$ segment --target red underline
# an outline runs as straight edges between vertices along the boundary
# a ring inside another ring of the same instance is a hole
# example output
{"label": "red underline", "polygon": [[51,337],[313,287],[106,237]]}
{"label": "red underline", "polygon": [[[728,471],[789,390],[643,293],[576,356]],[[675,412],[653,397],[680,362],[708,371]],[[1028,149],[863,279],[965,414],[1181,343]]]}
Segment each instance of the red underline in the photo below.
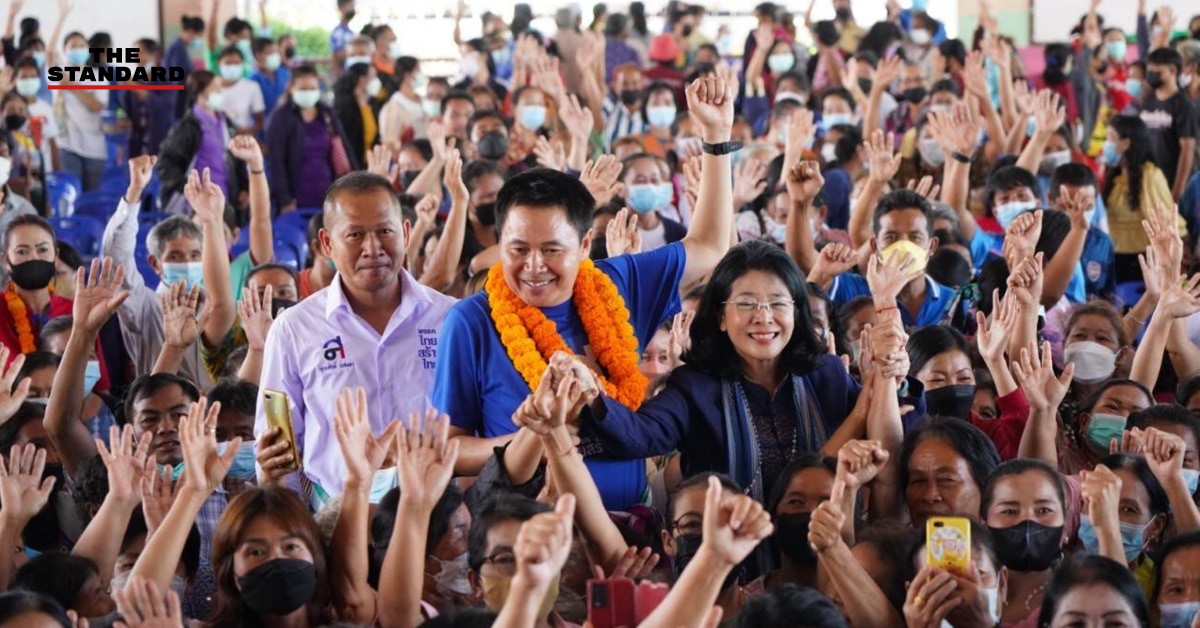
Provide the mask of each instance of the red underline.
{"label": "red underline", "polygon": [[69,85],[65,86],[59,85],[52,85],[47,88],[53,90],[131,90],[135,91],[140,90],[182,90],[186,87],[183,85],[148,85],[144,86],[132,85]]}

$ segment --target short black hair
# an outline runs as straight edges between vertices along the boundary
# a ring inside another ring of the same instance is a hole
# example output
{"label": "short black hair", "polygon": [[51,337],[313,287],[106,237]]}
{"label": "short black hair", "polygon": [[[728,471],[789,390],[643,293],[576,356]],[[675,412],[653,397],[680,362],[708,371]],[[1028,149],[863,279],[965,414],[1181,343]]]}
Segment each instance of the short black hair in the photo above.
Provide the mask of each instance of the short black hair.
{"label": "short black hair", "polygon": [[245,20],[242,19],[235,16],[229,19],[224,26],[223,31],[223,35],[227,37],[237,35],[248,30],[252,30],[251,24]]}
{"label": "short black hair", "polygon": [[768,590],[764,593],[749,597],[732,623],[732,628],[792,628],[796,626],[802,626],[806,628],[847,628],[846,618],[833,602],[812,588],[799,586],[793,583],[788,583]]}
{"label": "short black hair", "polygon": [[79,591],[90,578],[100,573],[95,561],[84,557],[55,551],[42,554],[29,560],[17,569],[10,584],[10,588],[36,592],[47,596],[65,608],[71,608]]}
{"label": "short black hair", "polygon": [[[1159,576],[1156,579],[1155,587],[1151,601],[1157,602],[1164,578],[1163,576],[1165,564],[1173,555],[1179,551],[1196,547],[1200,547],[1200,530],[1174,536],[1164,544],[1155,559]],[[1193,569],[1194,565],[1188,565],[1189,571]]]}
{"label": "short black hair", "polygon": [[188,379],[172,373],[152,373],[154,374],[140,376],[131,383],[124,402],[124,420],[128,423],[133,421],[133,408],[137,402],[152,396],[161,390],[173,385],[179,386],[185,395],[195,402],[200,399],[200,392],[195,383]]}
{"label": "short black hair", "polygon": [[568,221],[575,229],[582,240],[591,227],[595,199],[585,185],[577,178],[556,170],[544,168],[535,168],[509,179],[499,191],[495,204],[496,231],[501,233],[509,211],[516,205],[542,209],[563,209],[566,213]]}
{"label": "short black hair", "polygon": [[0,623],[4,623],[12,619],[31,613],[40,613],[48,616],[63,628],[74,628],[74,623],[67,615],[64,607],[51,597],[34,591],[15,589],[0,594]]}
{"label": "short black hair", "polygon": [[995,169],[988,177],[984,201],[985,209],[990,213],[994,206],[994,198],[997,193],[1010,191],[1022,187],[1028,187],[1035,198],[1040,198],[1040,186],[1036,176],[1028,170],[1018,166],[1005,166]]}
{"label": "short black hair", "polygon": [[824,90],[820,95],[820,101],[816,106],[817,110],[823,109],[824,103],[828,98],[833,97],[839,98],[845,101],[849,106],[852,112],[857,110],[857,104],[855,99],[848,89],[841,87],[835,87]]}
{"label": "short black hair", "polygon": [[18,373],[15,382],[19,382],[33,372],[41,369],[50,367],[57,368],[61,361],[61,356],[52,352],[41,350],[25,354],[25,361]]}
{"label": "short black hair", "polygon": [[541,513],[551,511],[549,507],[526,496],[510,492],[499,492],[488,497],[479,507],[472,520],[469,532],[468,545],[469,568],[478,573],[486,558],[487,544],[487,534],[491,528],[505,521],[514,520],[524,522]]}
{"label": "short black hair", "polygon": [[47,321],[42,327],[39,333],[39,339],[43,344],[50,338],[62,333],[71,333],[73,326],[73,316],[57,316]]}
{"label": "short black hair", "polygon": [[1146,59],[1147,64],[1164,65],[1168,65],[1173,66],[1177,74],[1182,71],[1183,59],[1182,55],[1176,50],[1170,47],[1161,47],[1150,52]]}
{"label": "short black hair", "polygon": [[1137,427],[1143,429],[1153,427],[1157,424],[1177,425],[1186,428],[1193,434],[1196,444],[1200,446],[1200,421],[1184,407],[1176,404],[1158,403],[1143,410],[1135,411],[1128,416],[1126,429]]}
{"label": "short black hair", "polygon": [[928,362],[938,355],[955,350],[962,351],[965,355],[970,356],[970,345],[963,334],[958,330],[951,327],[939,325],[930,325],[914,331],[908,340],[906,347],[910,360],[909,375],[915,377]]}
{"label": "short black hair", "polygon": [[939,439],[947,441],[954,449],[966,461],[973,480],[981,488],[988,477],[1001,462],[996,446],[986,434],[972,424],[957,418],[933,417],[924,426],[907,432],[904,438],[900,464],[900,491],[906,490],[909,479],[908,464],[917,446],[926,440]]}
{"label": "short black hair", "polygon": [[1092,186],[1099,195],[1100,192],[1097,179],[1093,171],[1083,163],[1075,162],[1069,162],[1056,168],[1052,175],[1048,190],[1049,198],[1054,199],[1059,196],[1061,186],[1082,187]]}
{"label": "short black hair", "polygon": [[938,49],[941,54],[948,59],[952,58],[956,60],[961,64],[965,64],[967,53],[966,46],[961,40],[949,38],[938,44]]}
{"label": "short black hair", "polygon": [[1138,621],[1138,625],[1144,628],[1150,625],[1148,608],[1141,587],[1127,565],[1099,555],[1077,555],[1066,560],[1056,569],[1046,590],[1037,623],[1040,628],[1050,626],[1057,612],[1061,601],[1073,588],[1092,586],[1098,584],[1109,586],[1125,599]]}
{"label": "short black hair", "polygon": [[962,94],[961,90],[956,82],[952,79],[939,79],[933,83],[928,94],[932,97],[935,94],[943,92],[948,92],[952,94],[956,97],[961,98]]}
{"label": "short black hair", "polygon": [[466,90],[459,89],[450,89],[443,97],[441,101],[441,110],[445,111],[448,103],[454,100],[461,100],[470,104],[474,109],[474,101]]}
{"label": "short black hair", "polygon": [[246,281],[243,287],[248,286],[251,278],[258,273],[273,270],[285,271],[291,278],[294,283],[299,286],[298,278],[295,269],[287,265],[276,263],[265,263],[254,267],[246,276]]}
{"label": "short black hair", "polygon": [[844,163],[855,157],[859,148],[863,145],[863,138],[861,132],[856,125],[843,124],[832,127],[840,134],[835,145],[835,155],[837,163]]}
{"label": "short black hair", "polygon": [[972,265],[958,252],[940,245],[930,256],[926,268],[926,274],[939,284],[953,288],[957,288],[967,285],[974,276]]}
{"label": "short black hair", "polygon": [[681,481],[668,496],[668,502],[666,510],[666,516],[668,520],[666,524],[669,532],[674,528],[675,508],[678,496],[686,490],[699,486],[707,487],[709,477],[716,477],[723,488],[739,495],[743,490],[735,479],[724,473],[708,471],[693,474]]}
{"label": "short black hair", "polygon": [[503,177],[501,170],[495,163],[485,160],[473,160],[466,164],[463,168],[461,177],[469,192],[473,193],[480,180],[486,176],[494,174]]}
{"label": "short black hair", "polygon": [[323,204],[323,211],[327,220],[328,216],[335,214],[336,200],[342,194],[363,194],[380,190],[385,192],[393,209],[400,212],[400,201],[390,181],[380,175],[364,171],[353,171],[338,178],[327,190]]}
{"label": "short black hair", "polygon": [[1197,374],[1179,384],[1176,394],[1175,400],[1177,404],[1186,407],[1190,399],[1198,393],[1200,393],[1200,374]]}
{"label": "short black hair", "polygon": [[219,402],[223,410],[231,410],[240,414],[251,416],[255,416],[259,392],[259,386],[252,382],[231,378],[223,378],[206,394],[210,405]]}
{"label": "short black hair", "polygon": [[1018,458],[1003,462],[994,469],[988,476],[982,488],[980,504],[980,520],[986,520],[987,511],[993,499],[996,483],[1003,478],[1019,475],[1032,471],[1036,471],[1045,475],[1053,485],[1061,507],[1064,514],[1067,506],[1065,482],[1060,472],[1054,467],[1039,459],[1027,458]]}
{"label": "short black hair", "polygon": [[489,118],[497,120],[507,129],[511,127],[509,122],[499,110],[477,110],[469,117],[465,131],[468,138],[470,137],[476,125],[481,121]]}
{"label": "short black hair", "polygon": [[424,138],[416,139],[404,145],[401,150],[410,149],[416,150],[426,162],[432,160],[433,156],[433,151],[432,146],[429,140]]}
{"label": "short black hair", "polygon": [[765,505],[768,512],[773,516],[780,502],[786,494],[787,488],[793,477],[806,469],[813,468],[820,468],[829,471],[831,475],[837,476],[837,458],[823,455],[818,452],[808,452],[799,455],[788,464],[780,473],[774,483],[772,491]]}
{"label": "short black hair", "polygon": [[218,62],[228,56],[235,55],[244,63],[246,60],[242,50],[235,46],[226,46],[219,51],[217,58]]}
{"label": "short black hair", "polygon": [[[91,521],[94,512],[98,511],[108,494],[109,488],[107,468],[98,452],[83,460],[77,467],[72,477],[72,485],[70,489],[70,493],[81,521]],[[89,511],[89,506],[96,510]]]}
{"label": "short black hair", "polygon": [[12,417],[0,426],[0,451],[8,452],[15,443],[20,430],[23,426],[31,422],[44,420],[46,407],[44,404],[25,401],[19,407]]}
{"label": "short black hair", "polygon": [[[431,514],[425,546],[425,554],[430,556],[449,530],[451,518],[465,499],[462,490],[450,483],[436,503]],[[392,488],[380,499],[375,514],[371,517],[370,528],[371,536],[377,559],[381,563],[388,547],[393,533],[400,496],[399,488]]]}
{"label": "short black hair", "polygon": [[926,218],[927,234],[932,235],[933,230],[932,207],[927,199],[913,190],[905,189],[898,189],[883,195],[876,205],[872,222],[873,230],[878,234],[882,217],[890,212],[914,209],[920,211]]}
{"label": "short black hair", "polygon": [[181,30],[188,31],[199,33],[205,31],[205,21],[200,17],[183,15],[181,19]]}

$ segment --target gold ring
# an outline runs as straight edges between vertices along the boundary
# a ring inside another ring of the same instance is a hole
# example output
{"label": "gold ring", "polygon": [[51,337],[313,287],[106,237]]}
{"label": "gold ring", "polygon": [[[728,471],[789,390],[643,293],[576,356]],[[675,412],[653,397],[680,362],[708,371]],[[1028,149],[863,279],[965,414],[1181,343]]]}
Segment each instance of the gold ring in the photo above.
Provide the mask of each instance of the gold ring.
{"label": "gold ring", "polygon": [[920,608],[923,606],[924,602],[923,598],[919,594],[915,596],[913,602],[915,607]]}

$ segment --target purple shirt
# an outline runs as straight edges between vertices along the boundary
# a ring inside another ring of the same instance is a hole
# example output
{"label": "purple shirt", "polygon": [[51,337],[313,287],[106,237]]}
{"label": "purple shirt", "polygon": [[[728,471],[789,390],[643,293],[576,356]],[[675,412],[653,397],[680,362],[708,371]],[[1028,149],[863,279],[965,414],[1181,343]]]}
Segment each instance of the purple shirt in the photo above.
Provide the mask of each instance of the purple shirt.
{"label": "purple shirt", "polygon": [[640,70],[640,60],[636,51],[623,41],[612,39],[607,39],[606,44],[605,53],[606,83],[611,83],[614,70],[618,66],[626,64],[632,64]]}
{"label": "purple shirt", "polygon": [[304,159],[299,178],[293,185],[295,199],[298,207],[319,207],[323,205],[325,193],[333,181],[330,157],[331,147],[328,128],[321,115],[303,124],[303,143]]}
{"label": "purple shirt", "polygon": [[204,168],[209,168],[212,181],[221,187],[228,194],[228,172],[226,156],[227,133],[224,120],[224,115],[219,112],[215,115],[210,113],[197,103],[193,108],[193,113],[199,121],[202,133],[202,138],[194,159],[194,168],[202,173]]}

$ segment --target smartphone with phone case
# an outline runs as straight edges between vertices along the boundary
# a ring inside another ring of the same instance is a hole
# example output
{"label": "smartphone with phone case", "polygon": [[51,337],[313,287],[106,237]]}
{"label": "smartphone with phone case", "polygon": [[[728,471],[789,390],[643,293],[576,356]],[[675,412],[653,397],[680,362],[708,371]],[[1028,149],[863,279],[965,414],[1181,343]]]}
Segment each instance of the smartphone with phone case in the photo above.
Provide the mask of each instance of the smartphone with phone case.
{"label": "smartphone with phone case", "polygon": [[292,456],[291,461],[280,468],[295,470],[299,468],[299,455],[292,423],[289,402],[286,393],[265,388],[263,392],[267,425],[269,429],[280,428],[280,438],[288,443],[288,451]]}
{"label": "smartphone with phone case", "polygon": [[929,565],[967,578],[971,555],[971,545],[970,522],[966,517],[930,517],[926,523],[926,558]]}
{"label": "smartphone with phone case", "polygon": [[669,592],[669,586],[662,583],[656,583],[643,580],[638,583],[635,592],[635,624],[640,625],[661,604]]}
{"label": "smartphone with phone case", "polygon": [[588,619],[594,628],[613,628],[626,627],[631,628],[637,625],[635,606],[635,587],[633,581],[627,578],[610,578],[608,579],[592,579],[588,581],[587,599],[588,603]]}

